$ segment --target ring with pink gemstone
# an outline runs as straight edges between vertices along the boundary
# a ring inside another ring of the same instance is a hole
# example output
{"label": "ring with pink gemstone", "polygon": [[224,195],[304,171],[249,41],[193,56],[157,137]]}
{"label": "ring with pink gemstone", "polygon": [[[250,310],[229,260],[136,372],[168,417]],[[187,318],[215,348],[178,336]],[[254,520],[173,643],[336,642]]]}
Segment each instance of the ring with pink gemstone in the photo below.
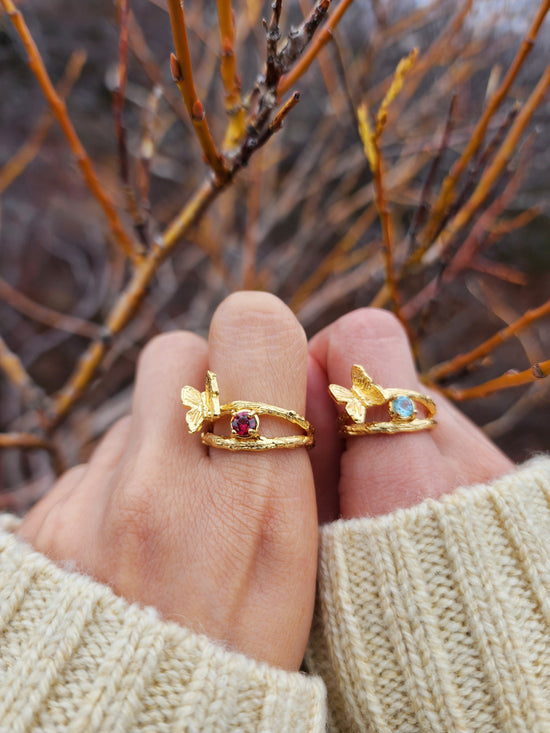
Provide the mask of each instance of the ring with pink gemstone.
{"label": "ring with pink gemstone", "polygon": [[[329,385],[329,392],[336,403],[344,404],[344,411],[339,418],[339,428],[343,435],[354,436],[364,434],[411,432],[432,428],[436,423],[435,417],[436,409],[434,401],[426,395],[410,390],[390,388],[383,388],[375,384],[361,365],[352,365],[352,385],[350,389],[334,384]],[[368,409],[375,407],[387,407],[388,419],[369,419]],[[419,406],[423,414],[419,414]]]}
{"label": "ring with pink gemstone", "polygon": [[[215,372],[207,371],[205,391],[201,393],[193,387],[185,386],[181,392],[181,400],[184,406],[189,408],[186,419],[190,433],[200,432],[202,441],[205,445],[230,450],[254,450],[258,451],[289,448],[312,447],[314,443],[313,426],[303,417],[294,411],[259,402],[243,401],[234,401],[224,405],[220,405],[219,392]],[[274,417],[293,424],[305,432],[301,434],[276,437],[267,437],[260,434],[260,416]],[[216,434],[212,430],[214,422],[229,415],[231,435]]]}

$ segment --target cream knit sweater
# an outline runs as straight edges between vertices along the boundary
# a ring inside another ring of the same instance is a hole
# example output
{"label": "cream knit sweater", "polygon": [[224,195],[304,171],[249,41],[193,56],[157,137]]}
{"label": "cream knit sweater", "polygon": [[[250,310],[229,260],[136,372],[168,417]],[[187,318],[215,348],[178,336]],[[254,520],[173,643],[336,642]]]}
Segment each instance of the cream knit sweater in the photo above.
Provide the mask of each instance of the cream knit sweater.
{"label": "cream knit sweater", "polygon": [[490,485],[459,490],[438,502],[432,501],[380,518],[336,522],[321,529],[318,601],[306,661],[311,675],[283,672],[231,652],[172,623],[163,622],[153,610],[130,605],[87,577],[61,569],[13,537],[17,521],[7,516],[0,520],[0,732],[26,731],[242,731],[324,731],[326,715],[331,730],[395,733],[464,731],[550,733],[550,459],[538,459]]}

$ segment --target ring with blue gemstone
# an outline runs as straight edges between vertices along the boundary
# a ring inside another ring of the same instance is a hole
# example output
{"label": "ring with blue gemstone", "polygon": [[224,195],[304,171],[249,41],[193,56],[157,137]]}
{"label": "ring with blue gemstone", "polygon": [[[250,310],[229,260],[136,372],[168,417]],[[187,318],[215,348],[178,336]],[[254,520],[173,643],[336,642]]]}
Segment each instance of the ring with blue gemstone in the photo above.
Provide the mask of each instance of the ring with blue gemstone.
{"label": "ring with blue gemstone", "polygon": [[[436,423],[435,417],[436,409],[434,401],[428,396],[412,390],[389,388],[384,388],[374,383],[363,367],[356,364],[351,369],[352,384],[350,389],[333,383],[329,387],[329,392],[336,403],[344,405],[344,410],[339,418],[340,432],[344,435],[353,436],[365,434],[413,432],[432,428]],[[371,408],[382,408],[387,408],[387,418],[380,419],[380,409],[376,410],[376,419]]]}

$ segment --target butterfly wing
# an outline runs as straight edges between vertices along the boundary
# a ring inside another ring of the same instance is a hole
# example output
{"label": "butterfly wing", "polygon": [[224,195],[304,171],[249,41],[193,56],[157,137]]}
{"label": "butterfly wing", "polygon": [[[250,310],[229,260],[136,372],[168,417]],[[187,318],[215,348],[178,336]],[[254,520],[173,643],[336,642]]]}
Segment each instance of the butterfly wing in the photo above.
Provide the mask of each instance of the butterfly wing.
{"label": "butterfly wing", "polygon": [[352,368],[352,392],[365,406],[380,405],[385,403],[386,399],[382,391],[373,381],[361,365],[354,365]]}
{"label": "butterfly wing", "polygon": [[356,422],[364,422],[366,409],[361,400],[357,398],[351,390],[336,384],[331,384],[329,387],[329,391],[334,400],[338,403],[344,403],[347,414]]}
{"label": "butterfly wing", "polygon": [[204,420],[203,413],[203,409],[201,393],[195,388],[188,386],[183,386],[181,393],[181,400],[183,405],[190,408],[186,415],[186,420],[190,433],[198,432],[201,428]]}
{"label": "butterfly wing", "polygon": [[198,390],[193,387],[188,386],[184,386],[181,391],[181,401],[183,405],[189,408],[196,408],[202,406],[201,394]]}
{"label": "butterfly wing", "polygon": [[212,371],[208,370],[206,376],[205,392],[202,395],[204,402],[203,408],[205,413],[212,419],[219,417],[220,413],[220,408],[219,391],[216,374]]}
{"label": "butterfly wing", "polygon": [[335,384],[331,384],[329,387],[329,391],[331,395],[335,402],[340,403],[346,403],[349,401],[354,399],[353,393],[348,389],[339,385]]}
{"label": "butterfly wing", "polygon": [[361,423],[365,422],[366,408],[362,401],[356,398],[354,398],[347,402],[345,409],[348,415],[357,423]]}
{"label": "butterfly wing", "polygon": [[194,433],[200,431],[203,425],[204,421],[203,413],[201,408],[194,408],[190,409],[186,415],[186,420],[190,433]]}

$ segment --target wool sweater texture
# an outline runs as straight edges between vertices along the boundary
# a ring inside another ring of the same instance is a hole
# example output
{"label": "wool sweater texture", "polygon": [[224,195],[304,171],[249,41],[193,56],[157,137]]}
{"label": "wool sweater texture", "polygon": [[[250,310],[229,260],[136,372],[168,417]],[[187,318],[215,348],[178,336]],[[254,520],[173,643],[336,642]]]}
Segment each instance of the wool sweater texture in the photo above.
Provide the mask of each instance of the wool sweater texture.
{"label": "wool sweater texture", "polygon": [[289,673],[249,659],[159,617],[153,609],[131,605],[92,579],[58,566],[15,538],[16,518],[0,517],[0,732],[69,731],[267,731],[367,731],[371,733],[456,732],[550,733],[550,459],[539,458],[491,484],[460,489],[444,498],[378,518],[339,521],[321,528],[317,601],[306,661],[308,673]]}

